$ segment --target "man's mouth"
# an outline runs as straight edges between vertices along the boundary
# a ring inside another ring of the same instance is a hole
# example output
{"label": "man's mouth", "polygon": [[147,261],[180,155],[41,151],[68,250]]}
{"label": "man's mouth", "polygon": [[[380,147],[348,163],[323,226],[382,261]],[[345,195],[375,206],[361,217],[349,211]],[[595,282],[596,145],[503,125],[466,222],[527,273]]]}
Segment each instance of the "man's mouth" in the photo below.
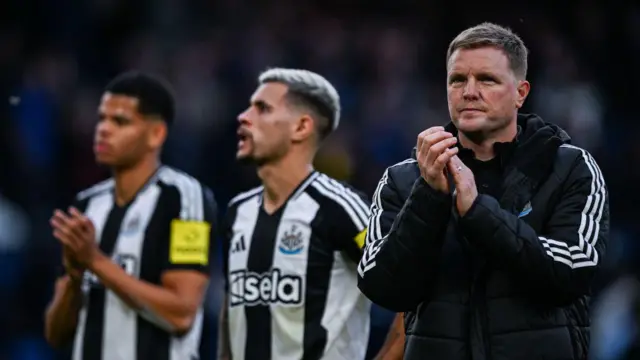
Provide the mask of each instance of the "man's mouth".
{"label": "man's mouth", "polygon": [[238,147],[240,147],[246,143],[251,140],[251,136],[249,132],[245,130],[240,129],[237,133],[238,141]]}

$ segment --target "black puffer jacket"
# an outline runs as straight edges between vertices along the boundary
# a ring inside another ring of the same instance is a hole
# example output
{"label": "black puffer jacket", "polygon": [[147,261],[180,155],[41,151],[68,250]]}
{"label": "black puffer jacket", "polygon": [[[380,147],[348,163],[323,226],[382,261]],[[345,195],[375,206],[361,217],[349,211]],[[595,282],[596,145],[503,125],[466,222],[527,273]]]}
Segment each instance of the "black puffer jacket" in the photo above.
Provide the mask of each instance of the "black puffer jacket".
{"label": "black puffer jacket", "polygon": [[[460,218],[454,208],[452,195],[439,193],[429,187],[420,176],[416,161],[409,159],[388,168],[381,179],[373,199],[374,203],[365,253],[359,265],[359,287],[372,301],[391,310],[407,312],[405,359],[452,360],[460,359],[487,360],[555,360],[586,359],[589,345],[589,315],[588,304],[591,281],[604,255],[609,233],[608,198],[603,177],[594,159],[585,150],[569,145],[569,137],[563,130],[532,115],[520,115],[518,121],[520,131],[516,141],[500,154],[502,184],[498,199],[481,193],[464,217]],[[448,131],[456,131],[450,124]]]}

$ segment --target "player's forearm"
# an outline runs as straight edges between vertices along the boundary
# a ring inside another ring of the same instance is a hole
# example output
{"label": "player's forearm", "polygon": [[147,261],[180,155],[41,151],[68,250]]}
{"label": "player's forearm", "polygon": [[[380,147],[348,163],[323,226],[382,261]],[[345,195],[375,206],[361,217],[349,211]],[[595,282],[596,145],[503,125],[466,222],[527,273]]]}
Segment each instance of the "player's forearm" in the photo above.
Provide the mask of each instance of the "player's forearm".
{"label": "player's forearm", "polygon": [[131,277],[119,266],[106,257],[102,257],[95,261],[90,270],[98,277],[103,285],[115,293],[130,306],[143,314],[149,315],[157,319],[156,324],[171,332],[182,333],[188,331],[194,320],[199,304],[189,302],[168,289]]}
{"label": "player's forearm", "polygon": [[397,314],[390,328],[384,344],[375,359],[376,360],[402,360],[404,353],[404,346],[405,338],[403,322],[403,314]]}
{"label": "player's forearm", "polygon": [[55,347],[59,347],[64,345],[72,339],[76,329],[78,318],[78,314],[81,308],[83,299],[80,281],[72,281],[69,276],[65,276],[57,280],[54,297],[46,311],[45,318],[45,337],[51,346]]}
{"label": "player's forearm", "polygon": [[229,297],[225,296],[220,313],[219,330],[218,353],[218,360],[231,360],[230,346],[229,337],[229,330],[228,315],[227,306],[228,298]]}

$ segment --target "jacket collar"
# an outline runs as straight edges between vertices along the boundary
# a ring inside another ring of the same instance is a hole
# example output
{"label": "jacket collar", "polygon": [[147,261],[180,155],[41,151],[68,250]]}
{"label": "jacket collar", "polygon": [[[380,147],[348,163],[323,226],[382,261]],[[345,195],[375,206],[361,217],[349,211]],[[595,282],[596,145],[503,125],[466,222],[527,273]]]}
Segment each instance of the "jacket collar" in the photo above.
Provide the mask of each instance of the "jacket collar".
{"label": "jacket collar", "polygon": [[[530,200],[538,187],[548,176],[552,170],[558,148],[565,143],[570,143],[570,138],[566,132],[556,125],[544,122],[541,118],[533,114],[518,114],[518,134],[512,142],[495,144],[497,152],[501,158],[501,166],[503,170],[503,194],[499,201],[504,208],[515,213]],[[445,129],[457,135],[457,128],[450,122]],[[416,148],[412,152],[412,157],[416,159]]]}
{"label": "jacket collar", "polygon": [[[502,167],[509,167],[514,166],[519,168],[528,175],[533,176],[540,175],[542,169],[547,168],[552,161],[559,146],[563,144],[572,142],[569,135],[561,128],[553,124],[544,122],[540,117],[534,114],[518,114],[517,122],[518,130],[517,134],[513,141],[504,143],[504,142],[494,144],[494,148],[500,159]],[[451,121],[445,126],[445,130],[457,136],[458,130]],[[461,158],[473,155],[472,151],[461,147],[458,142]],[[411,157],[416,159],[416,147],[412,149]]]}

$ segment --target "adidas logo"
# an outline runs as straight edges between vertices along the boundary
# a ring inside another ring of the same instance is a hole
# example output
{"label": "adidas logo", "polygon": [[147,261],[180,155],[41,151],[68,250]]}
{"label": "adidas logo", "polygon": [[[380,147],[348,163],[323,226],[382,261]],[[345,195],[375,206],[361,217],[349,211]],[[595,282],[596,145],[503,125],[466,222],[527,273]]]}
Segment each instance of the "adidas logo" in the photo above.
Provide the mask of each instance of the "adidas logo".
{"label": "adidas logo", "polygon": [[246,251],[246,248],[244,236],[241,234],[235,238],[232,242],[230,251],[232,254],[237,252]]}

